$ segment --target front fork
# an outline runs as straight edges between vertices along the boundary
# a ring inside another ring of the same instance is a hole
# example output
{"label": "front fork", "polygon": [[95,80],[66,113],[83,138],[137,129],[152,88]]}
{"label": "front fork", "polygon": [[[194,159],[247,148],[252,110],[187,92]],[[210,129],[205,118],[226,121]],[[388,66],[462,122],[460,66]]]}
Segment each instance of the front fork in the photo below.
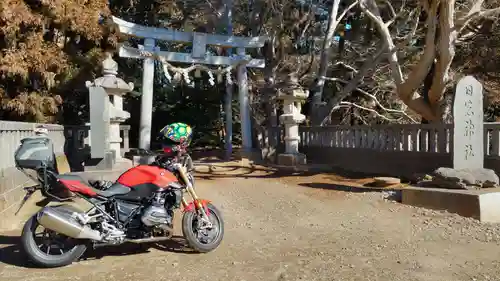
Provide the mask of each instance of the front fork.
{"label": "front fork", "polygon": [[185,166],[179,166],[179,172],[181,179],[187,184],[186,190],[190,195],[194,201],[192,203],[188,203],[184,197],[182,199],[182,204],[185,211],[190,211],[192,208],[191,204],[194,204],[194,209],[200,214],[202,219],[206,225],[206,227],[211,227],[212,225],[208,216],[208,208],[206,207],[207,201],[205,200],[200,200],[197,195],[193,187],[191,182],[188,178]]}

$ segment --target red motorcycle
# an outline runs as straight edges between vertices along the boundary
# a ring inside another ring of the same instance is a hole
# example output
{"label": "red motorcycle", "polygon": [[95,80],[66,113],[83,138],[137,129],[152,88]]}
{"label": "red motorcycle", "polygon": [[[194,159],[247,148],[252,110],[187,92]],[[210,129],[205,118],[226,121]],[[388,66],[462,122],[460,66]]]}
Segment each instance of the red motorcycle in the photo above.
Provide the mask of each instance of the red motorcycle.
{"label": "red motorcycle", "polygon": [[[55,159],[51,140],[39,135],[38,137],[22,139],[20,147],[15,152],[16,167],[40,184],[34,187],[26,188],[27,193],[19,209],[34,192],[38,190],[46,197],[62,203],[56,206],[46,206],[28,220],[23,229],[21,239],[23,249],[32,261],[41,267],[56,267],[68,265],[82,256],[89,247],[112,245],[118,245],[128,242],[136,243],[159,242],[170,239],[173,234],[173,223],[174,209],[183,207],[182,229],[185,238],[192,249],[201,253],[209,252],[220,246],[224,233],[224,223],[220,212],[210,201],[198,198],[194,189],[194,181],[186,167],[186,151],[178,151],[175,157],[164,154],[156,156],[154,163],[134,167],[125,172],[112,184],[104,189],[97,188],[87,181],[76,175],[56,173]],[[71,201],[76,196],[90,203],[91,208],[84,210],[64,202]],[[189,203],[184,197],[186,191],[193,198]],[[40,233],[36,232],[39,227],[44,228]]]}

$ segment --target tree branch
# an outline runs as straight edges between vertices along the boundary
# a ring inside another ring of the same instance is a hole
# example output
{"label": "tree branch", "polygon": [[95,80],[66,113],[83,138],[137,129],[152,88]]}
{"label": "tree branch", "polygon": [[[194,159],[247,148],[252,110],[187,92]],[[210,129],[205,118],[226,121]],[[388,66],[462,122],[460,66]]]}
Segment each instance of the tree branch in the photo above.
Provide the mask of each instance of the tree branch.
{"label": "tree branch", "polygon": [[[398,50],[405,47],[409,44],[410,44],[418,29],[419,23],[419,19],[421,14],[421,10],[422,9],[418,8],[417,9],[414,22],[410,32],[405,36],[401,38],[403,41],[397,44],[396,47]],[[413,15],[414,11],[412,11],[409,17],[410,17]]]}
{"label": "tree branch", "polygon": [[394,23],[399,16],[403,13],[406,2],[407,1],[403,1],[403,2],[400,9],[398,13],[396,13],[394,8],[391,3],[388,0],[384,0],[384,4],[385,2],[387,6],[388,5],[390,12],[391,10],[392,18],[385,23],[387,27],[388,27]]}
{"label": "tree branch", "polygon": [[374,22],[381,35],[386,47],[390,54],[389,54],[391,67],[396,84],[400,85],[404,82],[403,75],[398,60],[395,46],[392,39],[390,32],[388,28],[383,21],[380,15],[377,5],[374,0],[364,0],[360,2],[360,7],[363,12]]}
{"label": "tree branch", "polygon": [[339,61],[341,62],[336,62],[333,66],[333,67],[340,66],[341,66],[355,73],[358,73],[358,70],[352,66],[345,63],[345,62]]}
{"label": "tree branch", "polygon": [[358,6],[359,0],[357,0],[355,1],[350,5],[337,17],[337,21],[341,21],[346,15],[349,11],[353,9],[357,4]]}
{"label": "tree branch", "polygon": [[381,46],[378,51],[371,59],[366,61],[353,79],[349,81],[349,82],[342,90],[338,95],[335,95],[329,103],[331,108],[328,114],[324,118],[321,123],[321,126],[324,126],[328,121],[336,106],[355,89],[356,89],[358,84],[364,77],[369,70],[375,67],[382,60],[384,56],[385,46]]}
{"label": "tree branch", "polygon": [[365,107],[362,106],[355,103],[342,101],[340,104],[341,105],[335,108],[346,107],[353,106],[360,109],[374,113],[376,116],[381,118],[387,121],[393,122],[397,122],[399,120],[397,119],[392,119],[385,116],[381,114],[377,111],[373,109]]}
{"label": "tree branch", "polygon": [[[385,112],[401,114],[412,122],[417,123],[413,118],[408,115],[405,111],[387,108],[381,104],[377,97],[358,87],[357,86],[354,90],[368,97],[374,101],[376,105],[380,107]],[[338,78],[333,78],[325,77],[325,80],[337,82],[339,82],[343,84],[349,84],[349,82],[345,80]],[[346,103],[344,102],[340,102],[340,104]]]}
{"label": "tree branch", "polygon": [[477,19],[481,17],[486,17],[492,15],[494,15],[500,13],[500,7],[494,8],[492,9],[482,10],[482,5],[484,2],[484,0],[477,0],[473,5],[467,14],[463,17],[459,18],[456,22],[455,28],[459,33],[467,26],[470,21]]}

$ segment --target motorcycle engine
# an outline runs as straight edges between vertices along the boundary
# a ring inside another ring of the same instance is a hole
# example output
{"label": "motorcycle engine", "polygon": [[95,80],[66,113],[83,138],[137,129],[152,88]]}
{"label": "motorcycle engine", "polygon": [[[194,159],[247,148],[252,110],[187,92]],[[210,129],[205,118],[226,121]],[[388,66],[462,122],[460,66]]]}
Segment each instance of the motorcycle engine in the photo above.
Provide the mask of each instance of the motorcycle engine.
{"label": "motorcycle engine", "polygon": [[145,225],[150,226],[171,225],[172,221],[172,215],[162,206],[155,206],[153,205],[145,209],[141,218],[141,220]]}
{"label": "motorcycle engine", "polygon": [[147,226],[152,227],[159,227],[163,229],[167,229],[171,228],[172,224],[173,216],[173,207],[167,202],[165,194],[157,193],[152,201],[152,204],[144,210],[141,219],[142,223]]}

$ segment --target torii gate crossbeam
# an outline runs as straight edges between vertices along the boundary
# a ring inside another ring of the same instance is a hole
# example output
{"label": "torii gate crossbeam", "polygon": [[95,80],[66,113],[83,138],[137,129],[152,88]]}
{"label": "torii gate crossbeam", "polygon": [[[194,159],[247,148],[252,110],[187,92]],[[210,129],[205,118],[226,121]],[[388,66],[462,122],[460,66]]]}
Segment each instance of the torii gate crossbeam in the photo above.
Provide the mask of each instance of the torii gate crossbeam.
{"label": "torii gate crossbeam", "polygon": [[[141,102],[141,110],[139,142],[139,147],[145,149],[149,149],[151,141],[151,129],[153,96],[154,64],[154,58],[141,56],[141,51],[153,52],[157,55],[171,62],[176,62],[196,64],[225,65],[234,65],[235,61],[232,57],[214,56],[206,55],[206,45],[215,45],[227,47],[237,48],[237,54],[241,57],[246,55],[245,48],[258,48],[263,47],[268,38],[266,36],[252,37],[246,37],[208,34],[195,32],[184,32],[161,28],[149,27],[128,22],[113,16],[113,21],[118,26],[120,33],[136,37],[144,38],[144,44],[140,49],[121,46],[119,52],[120,57],[144,59],[143,66],[143,80]],[[248,95],[248,88],[247,67],[261,68],[265,67],[265,61],[261,59],[246,60],[244,64],[238,64],[237,74],[238,80],[241,126],[242,130],[243,150],[248,152],[252,147],[250,109]],[[192,54],[184,53],[158,51],[155,45],[155,40],[160,40],[182,42],[193,42]],[[226,108],[231,108],[231,106],[226,106]]]}

